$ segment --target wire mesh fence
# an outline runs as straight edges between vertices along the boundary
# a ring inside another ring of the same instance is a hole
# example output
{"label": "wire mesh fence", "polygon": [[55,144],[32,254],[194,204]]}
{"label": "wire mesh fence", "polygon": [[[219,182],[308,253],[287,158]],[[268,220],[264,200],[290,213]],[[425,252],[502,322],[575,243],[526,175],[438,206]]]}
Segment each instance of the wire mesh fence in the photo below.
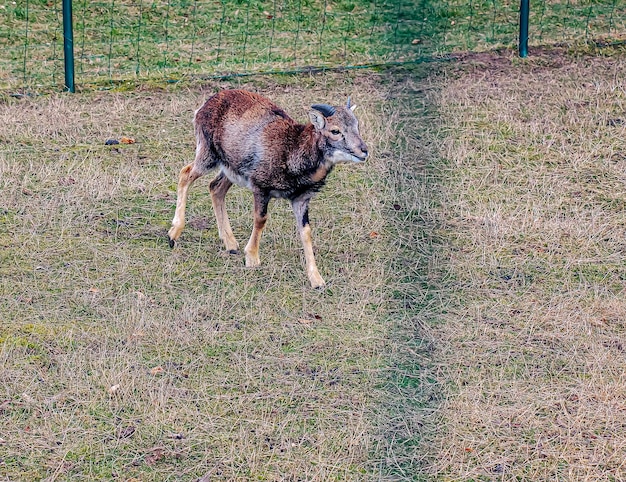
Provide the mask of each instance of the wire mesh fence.
{"label": "wire mesh fence", "polygon": [[[516,45],[518,35],[519,2],[513,0],[166,0],[73,0],[74,50],[78,86],[100,85],[129,79],[158,77],[173,79],[196,75],[209,76],[237,73],[274,72],[416,61],[459,51],[476,51]],[[62,88],[64,82],[62,10],[61,0],[6,0],[0,7],[0,90],[23,91]],[[532,2],[529,45],[623,40],[626,36],[626,2],[622,0],[545,0]]]}

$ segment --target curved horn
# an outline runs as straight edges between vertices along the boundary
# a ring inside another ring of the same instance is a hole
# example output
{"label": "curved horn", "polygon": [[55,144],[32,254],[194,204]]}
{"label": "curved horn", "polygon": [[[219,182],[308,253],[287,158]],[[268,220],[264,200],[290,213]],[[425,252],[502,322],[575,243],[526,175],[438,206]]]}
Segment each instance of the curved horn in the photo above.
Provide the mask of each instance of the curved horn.
{"label": "curved horn", "polygon": [[315,104],[310,107],[322,113],[325,117],[329,117],[335,114],[335,110],[332,106],[325,104]]}
{"label": "curved horn", "polygon": [[350,109],[351,105],[350,96],[348,96],[346,108]]}

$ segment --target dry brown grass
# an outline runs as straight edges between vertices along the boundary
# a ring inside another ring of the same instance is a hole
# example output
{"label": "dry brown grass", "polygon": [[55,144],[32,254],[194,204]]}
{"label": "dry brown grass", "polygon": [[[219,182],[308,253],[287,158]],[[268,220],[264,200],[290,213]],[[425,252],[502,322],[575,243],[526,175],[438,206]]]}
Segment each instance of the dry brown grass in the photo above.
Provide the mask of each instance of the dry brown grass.
{"label": "dry brown grass", "polygon": [[470,61],[432,97],[440,115],[441,158],[446,170],[441,192],[441,233],[447,242],[445,269],[449,278],[448,288],[460,302],[427,331],[436,342],[437,377],[445,386],[438,431],[432,440],[430,473],[446,480],[626,480],[626,303],[623,298],[626,281],[626,89],[626,60],[619,56],[612,58],[540,58],[521,63],[504,58],[496,65]]}
{"label": "dry brown grass", "polygon": [[[376,161],[364,168],[338,168],[324,193],[312,203],[311,215],[320,270],[330,283],[326,291],[309,289],[292,214],[287,203],[272,202],[271,218],[261,244],[262,269],[245,270],[242,257],[225,256],[215,229],[207,188],[209,177],[195,184],[189,202],[188,224],[179,247],[171,252],[164,237],[172,218],[178,170],[193,157],[192,114],[213,86],[202,89],[62,96],[8,102],[0,106],[0,217],[0,313],[2,347],[0,352],[1,470],[3,480],[183,479],[292,480],[361,479],[367,471],[373,436],[371,411],[386,331],[385,239],[370,236],[373,231],[383,233]],[[372,141],[381,126],[369,81],[335,76],[258,81],[247,87],[264,93],[302,119],[309,104],[320,101],[343,102],[349,93],[360,107],[363,135]],[[235,235],[243,242],[251,230],[251,195],[234,188],[228,200]],[[107,147],[104,140],[125,135],[136,138],[136,144]]]}
{"label": "dry brown grass", "polygon": [[[191,188],[187,227],[178,248],[170,252],[164,235],[172,217],[177,172],[194,155],[190,119],[207,92],[227,85],[11,100],[0,105],[0,417],[0,477],[4,480],[173,480],[578,480],[624,480],[626,455],[624,253],[626,138],[625,59],[546,55],[523,61],[483,54],[424,78],[425,69],[264,79],[243,86],[264,93],[302,119],[311,102],[356,99],[364,137],[374,154],[366,167],[339,167],[311,209],[320,272],[331,283],[325,291],[310,291],[289,205],[275,201],[261,247],[262,269],[246,270],[240,257],[225,256],[217,236],[205,180]],[[237,189],[227,198],[235,235],[242,241],[250,234],[250,193]],[[105,138],[135,136],[137,144],[105,148]]]}

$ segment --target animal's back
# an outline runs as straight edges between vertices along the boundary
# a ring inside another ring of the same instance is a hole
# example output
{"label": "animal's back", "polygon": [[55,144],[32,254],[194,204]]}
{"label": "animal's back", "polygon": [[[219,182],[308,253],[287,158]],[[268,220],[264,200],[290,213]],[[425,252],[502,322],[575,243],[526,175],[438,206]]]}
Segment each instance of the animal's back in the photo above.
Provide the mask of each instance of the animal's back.
{"label": "animal's back", "polygon": [[268,99],[255,93],[239,90],[224,90],[209,98],[196,113],[194,122],[196,126],[196,130],[200,129],[212,142],[227,154],[237,154],[233,150],[238,151],[246,144],[258,142],[260,134],[267,125],[278,120],[286,121],[290,124],[294,122],[284,110],[274,104]]}

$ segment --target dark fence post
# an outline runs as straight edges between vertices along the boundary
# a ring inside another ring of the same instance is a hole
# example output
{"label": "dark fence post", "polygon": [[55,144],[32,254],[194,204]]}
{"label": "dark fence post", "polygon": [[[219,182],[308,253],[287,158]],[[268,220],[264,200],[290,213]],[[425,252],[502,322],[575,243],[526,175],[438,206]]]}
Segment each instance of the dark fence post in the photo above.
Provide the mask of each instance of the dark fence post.
{"label": "dark fence post", "polygon": [[73,34],[72,5],[72,0],[63,0],[62,3],[63,23],[64,41],[64,59],[65,81],[65,89],[71,93],[75,93],[74,74],[74,57]]}
{"label": "dark fence post", "polygon": [[530,0],[521,0],[520,5],[520,16],[519,39],[519,56],[523,58],[527,57],[528,53],[528,42],[529,20]]}

